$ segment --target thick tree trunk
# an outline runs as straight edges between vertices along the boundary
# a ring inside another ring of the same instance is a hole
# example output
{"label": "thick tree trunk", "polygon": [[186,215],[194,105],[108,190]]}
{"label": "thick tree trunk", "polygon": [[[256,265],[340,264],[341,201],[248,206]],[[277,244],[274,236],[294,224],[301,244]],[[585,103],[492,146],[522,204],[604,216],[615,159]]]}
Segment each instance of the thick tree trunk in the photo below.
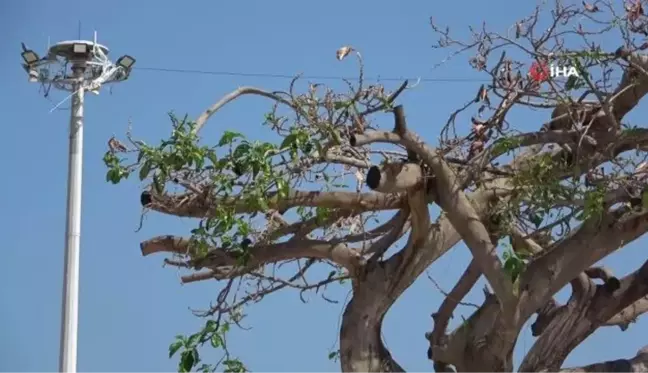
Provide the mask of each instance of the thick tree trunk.
{"label": "thick tree trunk", "polygon": [[403,368],[394,360],[382,341],[382,323],[385,315],[397,297],[390,296],[389,283],[383,267],[379,266],[372,269],[363,280],[357,280],[353,287],[353,297],[346,307],[343,316],[340,334],[340,349],[341,371],[346,372],[404,372]]}
{"label": "thick tree trunk", "polygon": [[477,343],[474,343],[466,349],[467,358],[463,362],[463,366],[457,366],[457,373],[473,373],[477,372],[484,373],[513,373],[513,363],[512,356],[510,355],[502,359],[494,355]]}
{"label": "thick tree trunk", "polygon": [[506,327],[503,325],[499,303],[494,295],[488,294],[482,307],[469,318],[458,328],[448,336],[447,342],[436,346],[432,345],[432,358],[435,362],[435,371],[447,371],[447,364],[452,364],[458,372],[509,372],[513,371],[512,356],[517,328]]}
{"label": "thick tree trunk", "polygon": [[340,338],[340,347],[341,367],[343,372],[404,372],[403,368],[396,363],[384,345],[381,336],[381,330],[383,317],[376,313],[376,308],[371,304],[365,303],[354,297],[347,306],[343,315]]}

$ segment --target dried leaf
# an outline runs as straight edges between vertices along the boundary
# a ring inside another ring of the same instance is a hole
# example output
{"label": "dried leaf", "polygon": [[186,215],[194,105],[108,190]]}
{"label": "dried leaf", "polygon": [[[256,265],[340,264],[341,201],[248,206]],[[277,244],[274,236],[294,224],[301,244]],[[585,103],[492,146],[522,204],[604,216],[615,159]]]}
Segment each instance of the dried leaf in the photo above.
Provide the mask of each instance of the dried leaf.
{"label": "dried leaf", "polygon": [[117,140],[114,136],[109,139],[108,144],[109,149],[113,152],[125,152],[128,150],[125,145],[124,145],[118,140]]}
{"label": "dried leaf", "polygon": [[468,156],[468,160],[472,159],[475,156],[481,152],[484,148],[484,142],[480,140],[475,140],[471,145]]}
{"label": "dried leaf", "polygon": [[489,101],[488,92],[485,86],[485,85],[482,84],[479,89],[476,99],[476,102],[484,101],[489,104]]}
{"label": "dried leaf", "polygon": [[586,11],[591,12],[598,12],[599,10],[599,8],[594,4],[590,4],[583,1],[582,3]]}
{"label": "dried leaf", "polygon": [[354,49],[350,46],[344,46],[340,48],[339,48],[336,53],[336,58],[341,61],[342,60],[346,57],[347,57],[349,53],[351,53]]}
{"label": "dried leaf", "polygon": [[484,135],[486,128],[486,126],[481,124],[473,124],[473,131],[478,138],[484,137],[482,136]]}

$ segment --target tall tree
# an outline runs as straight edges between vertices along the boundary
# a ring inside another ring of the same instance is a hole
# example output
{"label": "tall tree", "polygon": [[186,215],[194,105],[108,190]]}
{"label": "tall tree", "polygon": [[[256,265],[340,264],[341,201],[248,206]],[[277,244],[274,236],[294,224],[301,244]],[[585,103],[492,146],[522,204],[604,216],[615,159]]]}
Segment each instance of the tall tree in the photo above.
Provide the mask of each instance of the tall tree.
{"label": "tall tree", "polygon": [[[608,0],[569,6],[557,0],[550,9],[541,8],[516,23],[504,34],[474,28],[469,43],[452,38],[447,29],[431,23],[440,38],[438,47],[454,49],[452,55],[473,52],[470,65],[490,77],[490,83],[469,94],[469,102],[451,115],[438,140],[423,139],[409,127],[399,95],[409,87],[408,81],[393,89],[365,84],[362,56],[349,45],[337,51],[337,59],[357,57],[360,68],[359,78],[342,94],[315,83],[300,93],[294,80],[287,92],[271,92],[245,86],[227,95],[194,120],[172,116],[173,134],[156,147],[131,138],[128,149],[110,149],[104,159],[109,169],[107,177],[114,184],[134,173],[151,185],[141,196],[142,206],[159,213],[196,219],[197,226],[188,237],[160,236],[141,242],[141,254],[170,253],[167,264],[195,271],[181,279],[184,283],[214,279],[225,283],[203,329],[190,337],[180,337],[171,346],[170,355],[180,351],[180,371],[218,369],[200,362],[198,347],[206,343],[225,351],[222,370],[245,371],[244,364],[229,354],[225,336],[229,327],[239,321],[242,308],[279,289],[318,290],[330,283],[349,280],[353,294],[343,313],[339,355],[342,371],[374,372],[403,371],[380,339],[383,317],[403,293],[432,263],[463,241],[473,255],[462,276],[433,315],[434,329],[425,335],[429,341],[428,355],[437,371],[513,371],[512,351],[525,322],[537,314],[531,330],[538,338],[522,362],[520,371],[559,371],[569,353],[599,328],[616,325],[624,329],[648,309],[648,261],[622,279],[596,263],[648,232],[648,190],[646,186],[648,129],[630,125],[625,118],[648,92],[648,57],[641,52],[648,47],[648,19],[639,0],[618,6]],[[202,145],[198,133],[220,108],[247,95],[259,95],[275,103],[264,124],[276,141],[253,141],[227,130],[216,145]],[[483,275],[488,282],[482,305],[462,324],[453,331],[447,330],[453,311]],[[648,352],[642,349],[635,357],[574,368],[566,371],[647,371]],[[506,118],[513,108],[546,110],[551,115],[532,132],[521,133]],[[606,51],[598,43],[606,32],[620,31],[619,49]],[[331,265],[329,276],[312,283],[304,274],[315,265]],[[274,267],[285,262],[298,263],[296,273],[287,277],[275,274]],[[393,116],[393,128],[378,128],[374,118],[385,111]],[[554,299],[556,292],[571,284],[571,298],[563,305]],[[256,289],[252,292],[241,293],[241,282]],[[430,210],[435,204],[441,211],[436,217]],[[558,67],[567,77],[552,76]],[[473,123],[458,122],[465,114]]]}

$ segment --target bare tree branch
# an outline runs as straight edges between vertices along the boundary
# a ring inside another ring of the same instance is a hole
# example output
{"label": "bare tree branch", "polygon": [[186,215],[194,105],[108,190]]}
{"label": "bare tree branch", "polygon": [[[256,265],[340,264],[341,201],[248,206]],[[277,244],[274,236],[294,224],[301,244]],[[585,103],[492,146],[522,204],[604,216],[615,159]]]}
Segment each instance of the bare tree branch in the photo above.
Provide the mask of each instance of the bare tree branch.
{"label": "bare tree branch", "polygon": [[[241,263],[241,254],[229,253],[219,249],[212,249],[204,257],[194,260],[194,266],[197,270],[203,267],[209,267],[213,269],[232,269],[233,273],[226,276],[239,275],[265,264],[299,258],[307,258],[326,259],[338,264],[347,269],[350,273],[354,273],[361,264],[361,259],[358,252],[350,249],[343,244],[332,244],[325,241],[309,240],[290,242],[251,247],[249,253],[250,257],[244,264],[244,268],[237,268]],[[174,236],[160,236],[142,242],[140,246],[144,256],[162,252],[193,256],[198,255],[188,239]]]}
{"label": "bare tree branch", "polygon": [[645,347],[638,351],[635,357],[628,359],[621,359],[599,363],[589,365],[575,368],[561,369],[560,372],[566,372],[576,373],[580,372],[584,373],[593,372],[643,372],[648,371],[648,348]]}

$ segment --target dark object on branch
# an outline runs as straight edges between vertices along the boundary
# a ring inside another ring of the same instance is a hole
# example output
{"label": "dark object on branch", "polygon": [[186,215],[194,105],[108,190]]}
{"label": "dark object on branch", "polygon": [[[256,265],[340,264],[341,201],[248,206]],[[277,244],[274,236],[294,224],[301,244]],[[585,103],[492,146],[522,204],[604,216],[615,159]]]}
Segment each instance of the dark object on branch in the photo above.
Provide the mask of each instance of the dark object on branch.
{"label": "dark object on branch", "polygon": [[612,278],[607,279],[604,284],[604,288],[607,292],[612,293],[619,289],[621,286],[620,280],[619,279],[615,277],[610,277]]}
{"label": "dark object on branch", "polygon": [[614,52],[615,57],[625,59],[631,54],[630,50],[625,46],[621,46]]}
{"label": "dark object on branch", "polygon": [[384,193],[396,193],[406,191],[420,185],[424,182],[423,171],[420,165],[408,162],[404,163],[399,162],[397,163],[389,163],[385,164],[380,167],[376,166],[372,166],[368,171],[366,177],[366,185],[372,190]]}
{"label": "dark object on branch", "polygon": [[140,199],[141,205],[144,207],[146,207],[152,203],[152,196],[150,192],[148,191],[143,191],[141,194]]}
{"label": "dark object on branch", "polygon": [[246,236],[241,242],[241,247],[244,249],[246,249],[251,245],[252,241],[248,238]]}
{"label": "dark object on branch", "polygon": [[379,187],[381,179],[381,172],[379,167],[374,165],[368,171],[366,178],[366,183],[369,188],[373,190],[374,190]]}
{"label": "dark object on branch", "polygon": [[621,286],[620,280],[616,277],[613,274],[610,270],[604,267],[593,267],[586,270],[585,273],[590,279],[599,279],[604,282],[603,289],[610,294],[619,289]]}
{"label": "dark object on branch", "polygon": [[643,207],[643,202],[642,197],[643,191],[640,192],[637,188],[631,186],[627,188],[629,199],[630,206],[635,210],[641,210]]}
{"label": "dark object on branch", "polygon": [[397,105],[399,106],[394,107],[393,111],[394,117],[394,128],[393,132],[401,136],[405,134],[407,130],[405,118],[404,110],[402,105]]}
{"label": "dark object on branch", "polygon": [[356,138],[355,134],[350,134],[349,139],[349,143],[351,147],[356,147],[357,142],[357,138]]}

